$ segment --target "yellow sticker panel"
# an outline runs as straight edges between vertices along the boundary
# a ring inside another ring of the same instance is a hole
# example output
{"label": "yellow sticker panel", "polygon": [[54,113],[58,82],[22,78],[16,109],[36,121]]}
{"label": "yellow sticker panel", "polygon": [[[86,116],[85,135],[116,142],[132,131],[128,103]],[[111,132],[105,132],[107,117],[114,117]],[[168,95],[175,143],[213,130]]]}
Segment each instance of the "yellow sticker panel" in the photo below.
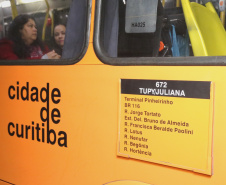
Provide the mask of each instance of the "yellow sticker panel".
{"label": "yellow sticker panel", "polygon": [[213,114],[213,97],[211,82],[181,81],[137,80],[121,79],[120,106],[119,136],[118,155],[121,156],[143,160],[190,170],[211,175],[212,173],[212,136]]}

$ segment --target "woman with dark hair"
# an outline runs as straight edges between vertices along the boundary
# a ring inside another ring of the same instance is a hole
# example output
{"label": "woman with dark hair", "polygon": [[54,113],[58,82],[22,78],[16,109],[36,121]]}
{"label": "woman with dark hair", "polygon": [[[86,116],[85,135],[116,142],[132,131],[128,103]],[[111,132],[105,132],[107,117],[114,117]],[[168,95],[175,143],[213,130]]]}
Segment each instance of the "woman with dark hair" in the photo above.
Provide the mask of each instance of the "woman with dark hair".
{"label": "woman with dark hair", "polygon": [[53,40],[52,43],[53,43],[52,45],[52,49],[57,53],[60,55],[62,55],[63,48],[64,44],[66,29],[66,26],[65,25],[60,23],[61,24],[57,24],[54,28],[54,38],[51,40]]}
{"label": "woman with dark hair", "polygon": [[54,51],[48,52],[48,48],[44,46],[42,42],[38,39],[37,34],[36,24],[34,18],[28,15],[23,14],[16,17],[13,21],[9,28],[8,39],[4,39],[0,41],[0,59],[9,59],[13,60],[20,59],[58,59],[61,57]]}

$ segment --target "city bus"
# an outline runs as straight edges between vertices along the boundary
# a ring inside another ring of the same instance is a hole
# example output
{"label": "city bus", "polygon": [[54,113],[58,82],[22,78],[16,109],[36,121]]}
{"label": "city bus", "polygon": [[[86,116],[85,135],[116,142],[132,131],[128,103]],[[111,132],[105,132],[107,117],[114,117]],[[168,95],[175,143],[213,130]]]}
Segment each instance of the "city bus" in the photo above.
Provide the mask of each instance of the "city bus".
{"label": "city bus", "polygon": [[36,18],[38,31],[44,42],[48,43],[52,35],[52,28],[56,20],[64,21],[67,25],[64,47],[61,59],[19,60],[0,60],[0,185],[63,185],[67,184],[82,185],[224,185],[226,181],[224,167],[226,163],[225,153],[226,129],[226,99],[224,95],[226,88],[226,57],[224,1],[207,2],[183,0],[179,1],[171,0],[72,0],[55,0],[41,1],[36,2],[8,1],[9,6],[4,5],[2,0],[0,8],[1,39],[7,36],[7,31],[15,16],[23,13],[31,14]]}

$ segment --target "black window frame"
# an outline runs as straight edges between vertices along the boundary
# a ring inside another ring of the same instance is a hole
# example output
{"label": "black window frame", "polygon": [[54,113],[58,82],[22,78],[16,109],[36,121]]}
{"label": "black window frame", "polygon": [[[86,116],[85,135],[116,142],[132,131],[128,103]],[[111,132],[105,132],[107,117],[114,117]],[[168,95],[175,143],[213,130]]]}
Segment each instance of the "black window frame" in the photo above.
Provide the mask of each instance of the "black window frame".
{"label": "black window frame", "polygon": [[95,9],[94,33],[94,50],[97,56],[101,62],[108,65],[121,66],[225,66],[226,64],[226,56],[211,56],[199,57],[195,56],[185,57],[109,57],[107,53],[104,49],[103,44],[101,41],[101,37],[100,32],[103,20],[101,19],[103,18],[101,14],[102,12],[102,1],[105,1],[103,0],[96,0]]}
{"label": "black window frame", "polygon": [[[87,0],[87,9],[85,21],[85,27],[84,40],[82,48],[80,54],[78,54],[75,58],[65,59],[42,59],[28,60],[24,59],[12,60],[0,60],[0,66],[9,66],[13,65],[22,66],[41,65],[72,65],[78,63],[84,57],[89,45],[91,20],[92,2],[92,0]],[[76,16],[76,12],[75,14],[72,16]],[[80,0],[82,1],[84,0]],[[70,12],[69,13],[70,15]]]}

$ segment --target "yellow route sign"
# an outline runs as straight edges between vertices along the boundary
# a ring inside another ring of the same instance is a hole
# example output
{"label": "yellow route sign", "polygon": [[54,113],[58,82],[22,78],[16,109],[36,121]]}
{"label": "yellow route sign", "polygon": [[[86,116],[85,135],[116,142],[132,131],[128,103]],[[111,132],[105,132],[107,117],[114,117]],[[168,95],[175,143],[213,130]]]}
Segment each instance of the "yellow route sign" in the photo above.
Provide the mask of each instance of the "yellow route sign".
{"label": "yellow route sign", "polygon": [[131,79],[121,79],[119,130],[118,155],[120,156],[148,161],[189,170],[210,175],[212,174],[212,144],[213,110],[213,90],[211,82],[197,81],[141,80]]}

